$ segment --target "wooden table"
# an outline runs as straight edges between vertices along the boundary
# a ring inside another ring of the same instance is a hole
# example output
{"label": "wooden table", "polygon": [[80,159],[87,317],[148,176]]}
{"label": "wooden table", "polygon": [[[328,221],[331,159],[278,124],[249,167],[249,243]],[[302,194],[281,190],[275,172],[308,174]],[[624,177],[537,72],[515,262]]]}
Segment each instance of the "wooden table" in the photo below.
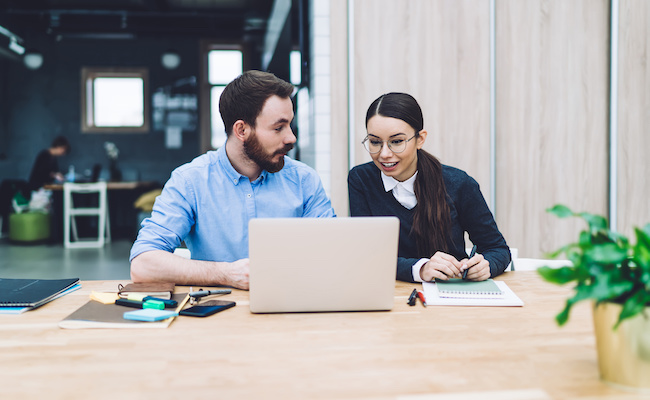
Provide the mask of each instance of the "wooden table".
{"label": "wooden table", "polygon": [[545,283],[533,272],[509,272],[500,277],[525,303],[525,307],[439,307],[407,306],[406,299],[411,290],[419,285],[396,282],[394,310],[387,312],[363,312],[259,315],[248,312],[248,292],[236,290],[223,298],[237,301],[237,307],[207,318],[179,317],[168,329],[100,329],[66,330],[57,327],[58,322],[86,302],[92,290],[115,291],[118,281],[85,281],[81,289],[40,308],[17,316],[0,315],[0,398],[95,399],[192,399],[202,397],[229,399],[471,399],[525,400],[554,399],[634,399],[647,397],[613,388],[599,380],[590,307],[587,303],[576,306],[566,327],[558,328],[553,319],[571,290]]}

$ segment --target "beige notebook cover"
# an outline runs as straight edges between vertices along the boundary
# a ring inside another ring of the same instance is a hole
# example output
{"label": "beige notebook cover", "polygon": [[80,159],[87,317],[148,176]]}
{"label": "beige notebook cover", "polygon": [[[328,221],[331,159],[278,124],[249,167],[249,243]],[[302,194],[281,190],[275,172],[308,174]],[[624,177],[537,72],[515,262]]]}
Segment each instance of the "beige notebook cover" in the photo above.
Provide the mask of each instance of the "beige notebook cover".
{"label": "beige notebook cover", "polygon": [[[123,318],[124,312],[137,310],[136,309],[113,304],[104,304],[91,300],[58,323],[60,328],[69,329],[102,328],[167,328],[173,320],[173,317],[160,321],[148,322],[129,320]],[[174,294],[172,298],[180,303],[184,298],[186,294]]]}

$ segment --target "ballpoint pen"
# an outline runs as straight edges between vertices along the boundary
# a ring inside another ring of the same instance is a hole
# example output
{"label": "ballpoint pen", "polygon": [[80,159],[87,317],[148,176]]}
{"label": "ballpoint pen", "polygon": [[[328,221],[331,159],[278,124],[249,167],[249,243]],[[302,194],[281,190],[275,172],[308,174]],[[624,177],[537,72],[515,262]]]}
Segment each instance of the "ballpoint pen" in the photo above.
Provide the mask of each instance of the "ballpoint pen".
{"label": "ballpoint pen", "polygon": [[[478,245],[473,245],[472,249],[470,253],[469,258],[470,259],[476,254],[477,246]],[[464,281],[467,277],[467,275],[469,268],[469,267],[463,271],[462,278]]]}
{"label": "ballpoint pen", "polygon": [[194,291],[190,291],[189,295],[192,297],[197,298],[218,294],[230,294],[232,290],[228,289],[214,290],[202,290],[201,288],[201,290],[193,292]]}
{"label": "ballpoint pen", "polygon": [[410,306],[414,306],[416,301],[418,291],[416,290],[418,289],[413,289],[408,299],[407,304]]}
{"label": "ballpoint pen", "polygon": [[228,294],[232,293],[230,289],[210,290],[204,290],[202,289],[198,291],[193,291],[191,287],[188,294],[191,306],[199,302],[201,298],[206,296],[220,294]]}
{"label": "ballpoint pen", "polygon": [[421,301],[424,307],[428,306],[427,305],[425,298],[423,293],[418,291],[417,294],[418,297]]}

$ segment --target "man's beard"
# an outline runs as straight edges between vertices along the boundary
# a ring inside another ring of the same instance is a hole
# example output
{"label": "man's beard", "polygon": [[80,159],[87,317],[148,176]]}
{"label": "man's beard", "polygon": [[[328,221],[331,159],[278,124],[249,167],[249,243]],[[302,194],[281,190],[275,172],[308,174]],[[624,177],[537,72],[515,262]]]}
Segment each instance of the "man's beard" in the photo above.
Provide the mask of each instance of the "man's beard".
{"label": "man's beard", "polygon": [[248,157],[251,160],[257,164],[261,168],[271,173],[279,172],[284,166],[284,157],[280,157],[279,161],[273,163],[273,157],[280,154],[286,154],[293,148],[293,144],[287,144],[282,149],[270,154],[266,151],[257,138],[255,131],[253,131],[251,135],[244,143],[244,152]]}

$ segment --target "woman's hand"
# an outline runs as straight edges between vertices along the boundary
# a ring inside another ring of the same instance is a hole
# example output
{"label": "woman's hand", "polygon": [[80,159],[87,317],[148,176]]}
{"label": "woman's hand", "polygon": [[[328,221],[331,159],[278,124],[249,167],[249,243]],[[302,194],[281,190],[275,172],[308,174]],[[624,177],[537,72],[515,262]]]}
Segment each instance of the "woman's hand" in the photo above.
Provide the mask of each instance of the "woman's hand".
{"label": "woman's hand", "polygon": [[[423,281],[432,281],[436,279],[447,280],[454,277],[459,278],[462,272],[461,270],[462,264],[455,257],[449,254],[438,251],[432,256],[428,262],[424,264],[420,270],[420,276]],[[488,276],[489,274],[489,267],[488,269]]]}
{"label": "woman's hand", "polygon": [[476,254],[470,259],[465,259],[461,261],[461,267],[460,269],[461,273],[467,269],[468,269],[467,280],[478,281],[482,281],[486,280],[490,278],[490,274],[489,261],[485,260],[481,254]]}

